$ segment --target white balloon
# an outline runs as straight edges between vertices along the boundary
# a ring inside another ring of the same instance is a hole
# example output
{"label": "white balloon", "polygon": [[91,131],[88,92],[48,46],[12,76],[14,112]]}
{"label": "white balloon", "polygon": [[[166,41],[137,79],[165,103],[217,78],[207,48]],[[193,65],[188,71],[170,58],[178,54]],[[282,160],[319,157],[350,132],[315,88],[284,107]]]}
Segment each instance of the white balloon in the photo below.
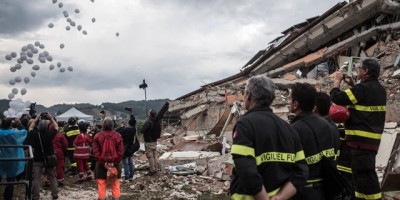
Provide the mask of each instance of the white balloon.
{"label": "white balloon", "polygon": [[[11,116],[15,116],[16,110],[13,108],[9,108],[8,111],[9,112]],[[13,95],[15,94],[9,93],[12,94],[12,98],[16,97]],[[15,101],[14,103],[16,103]],[[10,98],[10,95],[9,96]]]}
{"label": "white balloon", "polygon": [[94,3],[94,0],[92,0],[90,1]]}
{"label": "white balloon", "polygon": [[42,44],[40,44],[39,48],[40,46],[40,49],[42,49],[46,47]]}
{"label": "white balloon", "polygon": [[39,57],[38,59],[41,63],[45,63],[46,61],[46,57]]}
{"label": "white balloon", "polygon": [[10,71],[12,72],[16,72],[17,69],[13,66],[14,67],[10,67]]}
{"label": "white balloon", "polygon": [[38,69],[39,71],[40,67],[39,65],[34,65],[32,68],[32,69],[37,71]]}
{"label": "white balloon", "polygon": [[22,88],[20,92],[21,92],[21,95],[25,95],[27,92],[28,91],[24,88]]}
{"label": "white balloon", "polygon": [[73,67],[70,66],[66,69],[68,69],[68,71],[72,72],[73,71]]}
{"label": "white balloon", "polygon": [[60,45],[61,50],[62,49],[63,49],[65,45],[62,43]]}
{"label": "white balloon", "polygon": [[44,54],[43,53],[39,53],[38,56],[39,57],[44,57]]}
{"label": "white balloon", "polygon": [[52,70],[56,67],[54,65],[50,65],[49,68],[51,70]]}
{"label": "white balloon", "polygon": [[117,32],[116,34],[117,38],[119,36],[119,32]]}
{"label": "white balloon", "polygon": [[75,13],[79,13],[81,11],[79,9],[75,9]]}
{"label": "white balloon", "polygon": [[45,57],[49,56],[49,53],[47,51],[43,51],[43,56]]}
{"label": "white balloon", "polygon": [[[15,95],[11,93],[7,95],[9,96],[8,97],[10,100],[14,98],[15,96]],[[11,114],[11,113],[10,112],[10,114]]]}
{"label": "white balloon", "polygon": [[13,52],[10,54],[12,58],[16,58],[17,57],[17,53],[15,52]]}
{"label": "white balloon", "polygon": [[25,61],[27,58],[27,56],[25,55],[21,55],[21,57],[19,58],[21,61]]}
{"label": "white balloon", "polygon": [[87,32],[88,31],[84,30],[81,32],[85,35],[87,35]]}
{"label": "white balloon", "polygon": [[23,63],[23,59],[22,61],[19,57],[17,60],[17,63],[22,64]]}
{"label": "white balloon", "polygon": [[20,69],[22,68],[22,65],[18,63],[18,64],[15,65],[15,69],[19,70]]}
{"label": "white balloon", "polygon": [[15,76],[15,81],[16,83],[20,83],[22,81],[21,77],[17,76],[16,78]]}
{"label": "white balloon", "polygon": [[67,10],[63,11],[64,18],[65,16],[67,18],[69,15],[67,11],[65,11]]}
{"label": "white balloon", "polygon": [[24,77],[24,83],[27,84],[30,82],[30,78],[28,77]]}
{"label": "white balloon", "polygon": [[61,67],[62,65],[59,61],[57,64],[57,67]]}
{"label": "white balloon", "polygon": [[17,88],[13,88],[12,91],[13,94],[18,94],[18,89]]}
{"label": "white balloon", "polygon": [[34,63],[33,59],[29,58],[27,58],[26,61],[28,64],[33,64]]}
{"label": "white balloon", "polygon": [[28,49],[28,47],[27,46],[23,46],[21,50],[22,51],[27,51]]}
{"label": "white balloon", "polygon": [[74,27],[76,24],[73,20],[72,22],[71,20],[70,25]]}
{"label": "white balloon", "polygon": [[53,28],[54,26],[54,24],[53,23],[49,23],[48,26],[49,28]]}
{"label": "white balloon", "polygon": [[92,23],[93,23],[97,20],[95,18],[92,18]]}
{"label": "white balloon", "polygon": [[53,59],[51,55],[50,54],[47,58],[47,61],[51,62]]}
{"label": "white balloon", "polygon": [[9,81],[10,86],[11,85],[15,85],[15,83],[16,83],[14,79],[13,79]]}
{"label": "white balloon", "polygon": [[[40,44],[39,40],[38,42],[37,40],[34,44],[35,46],[39,46]],[[29,45],[28,46],[29,48]]]}
{"label": "white balloon", "polygon": [[82,28],[82,26],[80,25],[79,26],[78,24],[77,29],[79,32]]}
{"label": "white balloon", "polygon": [[60,70],[61,74],[63,72],[65,72],[65,68],[63,67],[61,67]]}
{"label": "white balloon", "polygon": [[[33,54],[36,54],[40,51],[36,48],[34,48],[32,51]],[[41,44],[40,43],[40,45],[41,45]]]}
{"label": "white balloon", "polygon": [[34,77],[36,76],[36,72],[31,72],[31,76]]}
{"label": "white balloon", "polygon": [[66,26],[66,30],[69,31],[70,30],[70,26]]}
{"label": "white balloon", "polygon": [[58,5],[59,8],[62,8],[63,7],[63,3],[61,1]]}
{"label": "white balloon", "polygon": [[6,55],[5,58],[7,60],[12,60],[12,56],[10,55]]}
{"label": "white balloon", "polygon": [[33,53],[31,51],[27,51],[27,57],[33,58],[31,57],[33,57]]}
{"label": "white balloon", "polygon": [[57,0],[52,0],[53,4],[57,3]]}
{"label": "white balloon", "polygon": [[10,117],[10,115],[7,110],[3,112],[3,115],[8,118]]}
{"label": "white balloon", "polygon": [[72,21],[71,18],[67,18],[66,21],[69,23]]}
{"label": "white balloon", "polygon": [[29,107],[31,104],[32,103],[28,100],[24,102],[24,104],[25,108]]}

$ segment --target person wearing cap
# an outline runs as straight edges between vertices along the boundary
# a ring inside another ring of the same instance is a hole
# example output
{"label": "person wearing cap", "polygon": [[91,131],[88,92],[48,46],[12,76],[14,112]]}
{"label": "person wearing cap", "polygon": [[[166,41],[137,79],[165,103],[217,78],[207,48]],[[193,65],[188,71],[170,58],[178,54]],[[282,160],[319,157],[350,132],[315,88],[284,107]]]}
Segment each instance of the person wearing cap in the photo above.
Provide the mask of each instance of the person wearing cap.
{"label": "person wearing cap", "polygon": [[[378,61],[374,59],[368,58],[363,60],[356,67],[359,83],[356,85],[351,77],[347,77],[340,71],[335,74],[333,89],[329,92],[333,103],[340,105],[347,106],[350,112],[350,118],[344,123],[346,142],[350,149],[351,153],[351,168],[354,182],[355,196],[358,199],[381,199],[382,197],[379,180],[375,170],[375,159],[380,143],[384,128],[386,111],[386,103],[387,95],[385,90],[378,80],[380,73],[380,65]],[[343,80],[352,87],[343,91],[340,89],[340,85]]]}
{"label": "person wearing cap", "polygon": [[308,170],[299,136],[293,127],[273,113],[270,107],[275,97],[275,84],[264,75],[259,75],[250,78],[247,82],[244,97],[244,104],[247,111],[243,117],[235,124],[233,131],[233,143],[231,152],[235,167],[232,175],[230,189],[231,199],[237,200],[242,199],[253,199],[258,200],[273,199],[289,199],[294,195],[301,190],[308,176]]}

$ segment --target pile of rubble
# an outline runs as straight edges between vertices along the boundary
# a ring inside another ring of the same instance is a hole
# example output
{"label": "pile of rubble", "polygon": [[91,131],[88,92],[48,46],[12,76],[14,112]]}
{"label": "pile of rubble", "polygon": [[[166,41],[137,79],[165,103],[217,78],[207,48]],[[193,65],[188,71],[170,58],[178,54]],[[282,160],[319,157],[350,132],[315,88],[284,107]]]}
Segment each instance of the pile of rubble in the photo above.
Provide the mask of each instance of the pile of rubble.
{"label": "pile of rubble", "polygon": [[[228,181],[234,164],[228,159],[230,147],[232,143],[232,129],[237,120],[245,111],[243,105],[243,93],[246,80],[253,75],[264,74],[269,77],[278,87],[272,107],[273,111],[283,119],[288,121],[290,113],[287,100],[290,86],[297,82],[306,82],[327,93],[332,89],[334,75],[337,70],[344,70],[350,76],[356,79],[355,65],[363,58],[370,57],[378,59],[381,65],[381,72],[380,81],[387,91],[386,124],[380,148],[377,157],[377,171],[380,175],[384,191],[400,190],[400,183],[392,184],[393,174],[398,175],[400,141],[398,124],[400,120],[400,26],[400,2],[385,0],[358,0],[339,3],[321,15],[308,19],[304,22],[295,25],[282,32],[283,35],[270,42],[267,48],[258,52],[255,56],[248,61],[239,73],[226,78],[203,86],[199,89],[182,96],[171,102],[169,110],[164,120],[168,137],[161,140],[162,145],[171,147],[163,151],[160,160],[164,166],[170,166],[181,165],[193,162],[206,168],[205,173],[200,173],[218,181]],[[213,156],[196,157],[200,151]],[[349,88],[348,84],[342,84],[342,89]],[[396,187],[387,187],[386,184],[398,186]],[[220,155],[209,153],[217,151]],[[385,192],[389,196],[396,196],[389,193]],[[171,124],[169,119],[175,119]]]}

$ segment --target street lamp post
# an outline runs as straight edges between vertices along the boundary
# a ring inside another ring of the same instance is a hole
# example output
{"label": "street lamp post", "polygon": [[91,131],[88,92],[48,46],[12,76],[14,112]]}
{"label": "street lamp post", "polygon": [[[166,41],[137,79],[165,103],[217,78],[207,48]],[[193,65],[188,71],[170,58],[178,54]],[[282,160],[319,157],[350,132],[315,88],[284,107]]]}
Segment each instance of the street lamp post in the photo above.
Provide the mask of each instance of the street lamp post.
{"label": "street lamp post", "polygon": [[139,86],[140,89],[144,89],[145,97],[145,105],[146,117],[147,115],[147,100],[146,89],[148,86],[145,81],[145,79],[143,79],[143,81]]}

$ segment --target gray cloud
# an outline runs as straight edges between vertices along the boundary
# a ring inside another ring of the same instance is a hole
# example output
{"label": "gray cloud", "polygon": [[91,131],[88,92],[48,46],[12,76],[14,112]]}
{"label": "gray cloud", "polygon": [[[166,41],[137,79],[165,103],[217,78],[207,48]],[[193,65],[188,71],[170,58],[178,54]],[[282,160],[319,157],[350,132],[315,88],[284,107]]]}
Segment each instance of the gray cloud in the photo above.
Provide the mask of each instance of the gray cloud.
{"label": "gray cloud", "polygon": [[[295,1],[291,0],[272,1],[258,0],[251,1],[235,0],[188,0],[96,1],[94,5],[89,1],[63,0],[65,8],[59,9],[48,0],[0,0],[0,89],[7,88],[3,93],[7,95],[12,88],[7,81],[16,76],[30,76],[30,66],[24,64],[24,69],[15,73],[10,73],[9,68],[15,61],[6,61],[3,56],[13,51],[18,52],[22,46],[35,41],[43,42],[54,59],[53,63],[62,62],[63,66],[73,66],[75,71],[61,73],[55,70],[49,71],[48,67],[51,63],[41,64],[41,69],[28,85],[18,85],[28,88],[28,98],[48,103],[73,102],[80,102],[100,103],[105,101],[118,102],[134,99],[142,99],[143,91],[137,87],[145,77],[148,86],[148,98],[176,98],[199,88],[205,83],[213,82],[238,73],[241,67],[261,49],[266,48],[268,42],[280,35],[283,30],[310,17],[322,14],[336,2],[304,0]],[[70,13],[77,7],[82,13],[72,15],[73,19],[87,29],[89,34],[85,36],[74,29],[70,31],[65,30],[66,21],[61,12],[65,9]],[[57,92],[51,98],[39,99],[43,96],[32,91]],[[54,22],[55,26],[52,30],[47,28],[48,21]],[[59,48],[60,43],[66,44],[64,50]],[[96,23],[91,22],[91,17],[96,17]],[[114,32],[120,32],[120,36],[116,37]]]}
{"label": "gray cloud", "polygon": [[34,30],[41,26],[43,22],[47,19],[56,16],[57,10],[51,5],[51,1],[35,0],[2,0],[0,3],[0,34],[7,35],[11,35],[20,34],[23,32]]}

